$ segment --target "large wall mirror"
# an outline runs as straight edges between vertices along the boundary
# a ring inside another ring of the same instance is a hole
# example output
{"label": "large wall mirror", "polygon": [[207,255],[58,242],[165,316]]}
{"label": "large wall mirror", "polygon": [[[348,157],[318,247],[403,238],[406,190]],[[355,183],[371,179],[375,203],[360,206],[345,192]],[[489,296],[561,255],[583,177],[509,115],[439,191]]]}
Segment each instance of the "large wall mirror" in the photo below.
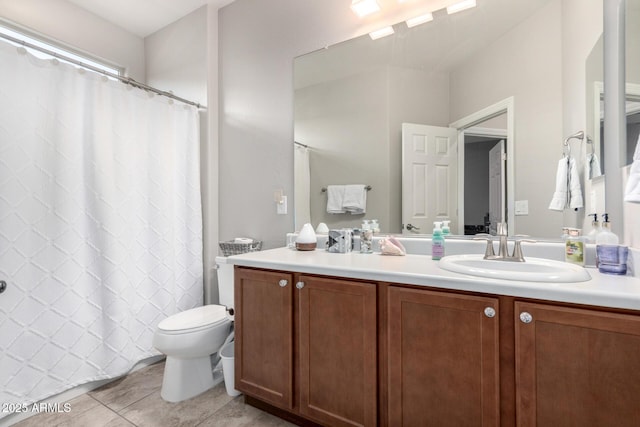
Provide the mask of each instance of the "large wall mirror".
{"label": "large wall mirror", "polygon": [[625,43],[626,50],[625,55],[626,99],[626,133],[627,137],[625,166],[632,163],[634,151],[637,143],[640,137],[640,49],[636,41],[640,39],[640,0],[627,0],[626,4]]}
{"label": "large wall mirror", "polygon": [[[566,20],[586,15],[602,17],[603,0],[574,1],[552,0],[477,0],[477,7],[452,15],[436,10],[433,21],[409,29],[405,23],[394,24],[395,34],[375,41],[366,35],[298,57],[294,62],[295,114],[295,214],[296,230],[306,222],[325,223],[331,228],[359,226],[363,219],[377,219],[384,233],[407,233],[402,216],[403,182],[403,124],[455,130],[451,140],[436,138],[433,146],[424,145],[437,156],[452,156],[456,161],[454,173],[441,168],[423,184],[421,196],[431,197],[437,219],[450,218],[454,234],[481,230],[500,219],[508,220],[510,233],[526,234],[547,239],[559,238],[563,226],[583,226],[585,210],[552,211],[548,208],[555,188],[556,172],[566,136],[577,131],[600,132],[595,122],[587,128],[587,105],[593,98],[587,92],[588,59],[601,67],[602,54],[592,54],[603,32],[601,25],[581,25],[579,37],[562,31]],[[366,215],[330,214],[326,212],[327,195],[321,190],[335,184],[368,184]],[[491,218],[490,185],[492,174],[491,158],[500,144],[504,147],[504,169],[499,180],[504,201],[495,218]],[[589,186],[584,171],[585,156],[590,150],[585,140],[573,139],[569,143],[579,166],[587,206]],[[581,128],[564,130],[566,111],[575,111],[582,115]],[[578,81],[583,92],[580,97],[566,96],[566,85]],[[419,137],[404,143],[421,146]],[[431,226],[419,232],[430,234]]]}

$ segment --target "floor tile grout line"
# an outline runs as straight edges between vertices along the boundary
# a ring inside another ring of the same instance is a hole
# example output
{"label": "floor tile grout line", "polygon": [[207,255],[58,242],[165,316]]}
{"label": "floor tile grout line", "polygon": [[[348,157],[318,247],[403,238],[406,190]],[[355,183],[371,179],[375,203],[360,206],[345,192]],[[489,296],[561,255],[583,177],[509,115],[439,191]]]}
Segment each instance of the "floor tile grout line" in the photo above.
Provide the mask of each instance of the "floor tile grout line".
{"label": "floor tile grout line", "polygon": [[235,400],[235,398],[230,400],[230,401],[223,405],[214,412],[208,417],[207,417],[194,426],[195,427],[201,426],[202,424],[211,419],[214,417],[218,416],[219,411],[220,412],[229,405],[233,403]]}

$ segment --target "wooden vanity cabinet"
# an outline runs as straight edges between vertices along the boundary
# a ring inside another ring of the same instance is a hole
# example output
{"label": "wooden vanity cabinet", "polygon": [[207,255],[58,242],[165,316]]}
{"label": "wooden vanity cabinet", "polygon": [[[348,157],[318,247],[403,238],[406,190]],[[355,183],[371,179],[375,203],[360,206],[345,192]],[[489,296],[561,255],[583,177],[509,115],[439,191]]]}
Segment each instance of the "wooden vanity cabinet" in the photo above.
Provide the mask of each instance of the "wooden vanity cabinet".
{"label": "wooden vanity cabinet", "polygon": [[246,394],[325,426],[377,426],[377,299],[376,285],[371,283],[280,272],[256,270],[237,267],[235,271],[236,388]]}
{"label": "wooden vanity cabinet", "polygon": [[515,302],[516,403],[517,425],[521,427],[536,426],[640,426],[640,316],[587,309],[522,302]]}
{"label": "wooden vanity cabinet", "polygon": [[475,296],[428,290],[390,286],[388,290],[388,415],[387,426],[496,426],[499,422],[500,414],[498,317],[499,303],[497,298]]}
{"label": "wooden vanity cabinet", "polygon": [[236,388],[251,397],[322,426],[477,426],[639,426],[640,418],[640,316],[630,311],[591,308],[560,303],[535,302],[506,296],[486,296],[429,288],[235,267]]}
{"label": "wooden vanity cabinet", "polygon": [[235,388],[249,395],[282,409],[289,410],[294,409],[293,380],[294,367],[293,360],[293,274],[289,273],[235,268],[235,288],[234,292],[235,306]]}

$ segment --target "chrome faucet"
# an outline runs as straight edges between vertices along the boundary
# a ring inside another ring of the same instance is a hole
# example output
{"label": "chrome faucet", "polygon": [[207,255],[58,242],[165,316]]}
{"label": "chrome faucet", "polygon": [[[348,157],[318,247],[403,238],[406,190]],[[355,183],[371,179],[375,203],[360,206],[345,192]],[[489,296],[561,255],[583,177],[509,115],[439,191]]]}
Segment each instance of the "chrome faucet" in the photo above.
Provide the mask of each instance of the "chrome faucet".
{"label": "chrome faucet", "polygon": [[526,242],[535,243],[535,240],[521,239],[530,236],[524,235],[517,235],[515,236],[513,253],[509,256],[508,249],[508,242],[507,223],[497,223],[497,235],[499,238],[499,243],[498,254],[496,255],[494,251],[492,236],[488,234],[480,234],[476,236],[483,236],[481,237],[475,237],[474,240],[486,240],[487,244],[483,259],[488,260],[496,260],[518,262],[525,262],[522,251],[521,242]]}

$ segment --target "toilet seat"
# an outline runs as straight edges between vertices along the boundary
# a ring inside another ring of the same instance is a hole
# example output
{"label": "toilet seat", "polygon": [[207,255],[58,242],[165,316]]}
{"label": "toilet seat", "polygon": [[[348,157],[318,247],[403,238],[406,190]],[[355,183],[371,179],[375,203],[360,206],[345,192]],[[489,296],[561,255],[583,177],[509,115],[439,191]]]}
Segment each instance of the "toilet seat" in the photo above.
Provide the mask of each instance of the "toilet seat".
{"label": "toilet seat", "polygon": [[173,315],[163,320],[158,324],[158,328],[162,333],[171,334],[180,334],[194,332],[209,328],[229,321],[225,307],[221,305],[207,305],[187,310]]}

